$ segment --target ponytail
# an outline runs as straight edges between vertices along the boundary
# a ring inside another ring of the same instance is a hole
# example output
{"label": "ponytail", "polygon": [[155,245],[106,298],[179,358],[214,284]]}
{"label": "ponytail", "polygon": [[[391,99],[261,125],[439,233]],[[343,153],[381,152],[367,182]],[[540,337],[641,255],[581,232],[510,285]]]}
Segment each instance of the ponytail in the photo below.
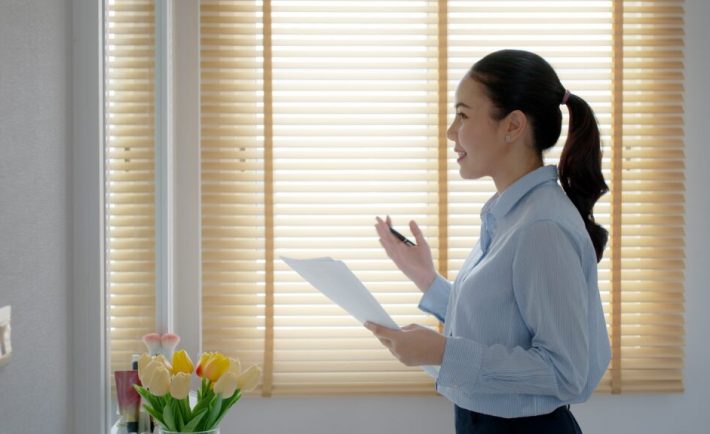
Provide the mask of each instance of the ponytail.
{"label": "ponytail", "polygon": [[558,169],[560,184],[581,215],[595,249],[598,263],[601,259],[608,240],[608,231],[594,221],[593,207],[599,198],[608,191],[601,169],[602,158],[598,126],[591,108],[585,100],[573,94],[569,94],[566,103],[570,114],[568,136],[560,157]]}
{"label": "ponytail", "polygon": [[500,50],[486,56],[475,63],[469,72],[469,76],[484,86],[487,94],[496,109],[491,115],[498,121],[514,110],[522,110],[529,119],[532,127],[533,145],[540,154],[555,145],[561,133],[562,116],[560,102],[567,106],[570,114],[569,133],[561,155],[558,170],[560,182],[567,195],[581,215],[594,247],[598,261],[600,261],[608,239],[608,232],[595,222],[592,211],[595,203],[608,189],[601,171],[601,155],[599,130],[592,109],[583,99],[566,91],[551,65],[537,54],[519,50]]}

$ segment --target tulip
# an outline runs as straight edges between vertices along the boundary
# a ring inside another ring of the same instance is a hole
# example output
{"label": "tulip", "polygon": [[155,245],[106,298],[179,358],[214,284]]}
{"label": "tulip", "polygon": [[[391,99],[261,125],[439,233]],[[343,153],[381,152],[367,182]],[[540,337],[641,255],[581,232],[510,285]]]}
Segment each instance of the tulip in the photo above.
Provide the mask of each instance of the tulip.
{"label": "tulip", "polygon": [[155,355],[161,352],[162,345],[160,339],[160,335],[156,333],[150,333],[143,336],[143,341],[147,348],[150,355]]}
{"label": "tulip", "polygon": [[179,372],[171,379],[169,390],[172,397],[179,400],[183,399],[187,397],[190,389],[191,374],[183,372]]}
{"label": "tulip", "polygon": [[214,353],[212,357],[208,359],[204,367],[203,374],[204,378],[208,379],[214,383],[229,369],[230,365],[230,360],[220,353]]}
{"label": "tulip", "polygon": [[172,366],[170,362],[167,361],[165,357],[161,354],[155,356],[156,361],[157,360],[166,367],[169,371],[172,370]]}
{"label": "tulip", "polygon": [[172,369],[171,365],[166,361],[162,355],[161,355],[144,358],[142,357],[139,361],[138,371],[139,377],[141,384],[146,384],[155,369],[159,367],[164,367],[169,371],[173,370]]}
{"label": "tulip", "polygon": [[139,363],[139,368],[138,372],[140,381],[143,385],[147,385],[147,384],[155,369],[156,369],[164,365],[153,357],[142,369]]}
{"label": "tulip", "polygon": [[203,374],[204,368],[207,362],[212,356],[215,353],[208,352],[204,352],[201,356],[196,369],[196,373],[199,377],[203,377]]}
{"label": "tulip", "polygon": [[181,373],[192,374],[194,366],[189,356],[185,350],[179,350],[173,354],[172,363],[172,371],[173,375]]}
{"label": "tulip", "polygon": [[152,374],[147,380],[147,386],[151,393],[156,396],[162,396],[166,394],[169,390],[171,383],[171,379],[169,370],[164,366],[161,365],[154,369],[153,368]]}
{"label": "tulip", "polygon": [[258,383],[261,375],[261,370],[258,366],[254,365],[237,377],[237,387],[241,390],[246,392],[250,391],[254,389]]}
{"label": "tulip", "polygon": [[166,333],[160,336],[161,346],[161,352],[167,359],[171,359],[173,357],[173,353],[176,347],[180,341],[180,337],[178,335],[171,333]]}
{"label": "tulip", "polygon": [[239,375],[241,371],[241,367],[239,359],[231,358],[230,356],[229,361],[230,359],[230,364],[229,368],[227,372],[231,372],[235,374],[235,375]]}
{"label": "tulip", "polygon": [[143,353],[138,361],[138,367],[139,377],[142,377],[141,374],[145,369],[146,367],[153,359],[148,353]]}
{"label": "tulip", "polygon": [[223,400],[224,399],[230,398],[235,392],[237,388],[237,375],[232,372],[225,372],[214,385],[214,393],[222,396]]}

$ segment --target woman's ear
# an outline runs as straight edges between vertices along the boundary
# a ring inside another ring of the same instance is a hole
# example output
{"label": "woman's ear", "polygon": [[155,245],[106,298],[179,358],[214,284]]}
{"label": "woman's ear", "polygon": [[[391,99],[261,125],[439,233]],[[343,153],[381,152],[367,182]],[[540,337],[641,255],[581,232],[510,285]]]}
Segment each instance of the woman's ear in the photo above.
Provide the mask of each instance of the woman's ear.
{"label": "woman's ear", "polygon": [[514,110],[507,115],[503,123],[503,129],[504,139],[506,143],[512,143],[523,137],[527,129],[527,117],[521,110]]}

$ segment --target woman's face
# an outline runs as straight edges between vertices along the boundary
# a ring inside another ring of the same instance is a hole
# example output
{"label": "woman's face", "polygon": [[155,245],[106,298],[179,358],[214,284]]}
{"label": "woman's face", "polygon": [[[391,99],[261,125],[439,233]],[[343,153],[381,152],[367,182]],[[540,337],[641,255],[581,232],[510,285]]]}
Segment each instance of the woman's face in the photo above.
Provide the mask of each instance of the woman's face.
{"label": "woman's face", "polygon": [[456,117],[447,131],[447,138],[455,143],[454,150],[457,154],[457,162],[460,168],[460,175],[465,179],[476,179],[486,176],[493,176],[502,164],[507,148],[505,141],[505,132],[501,126],[501,122],[495,120],[490,116],[494,108],[490,100],[485,94],[483,85],[467,76],[459,83],[455,97]]}

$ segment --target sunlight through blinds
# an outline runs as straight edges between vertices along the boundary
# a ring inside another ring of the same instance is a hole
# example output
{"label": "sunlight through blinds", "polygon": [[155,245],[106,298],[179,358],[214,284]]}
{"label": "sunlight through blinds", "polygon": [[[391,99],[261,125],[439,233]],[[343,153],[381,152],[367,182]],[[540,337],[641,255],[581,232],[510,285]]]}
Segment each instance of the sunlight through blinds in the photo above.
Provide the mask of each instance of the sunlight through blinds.
{"label": "sunlight through blinds", "polygon": [[153,1],[110,1],[105,4],[105,159],[107,288],[109,316],[107,321],[110,337],[110,376],[113,371],[130,369],[132,354],[146,351],[141,339],[146,334],[155,331],[155,266],[154,147],[155,97],[154,88],[155,21]]}

